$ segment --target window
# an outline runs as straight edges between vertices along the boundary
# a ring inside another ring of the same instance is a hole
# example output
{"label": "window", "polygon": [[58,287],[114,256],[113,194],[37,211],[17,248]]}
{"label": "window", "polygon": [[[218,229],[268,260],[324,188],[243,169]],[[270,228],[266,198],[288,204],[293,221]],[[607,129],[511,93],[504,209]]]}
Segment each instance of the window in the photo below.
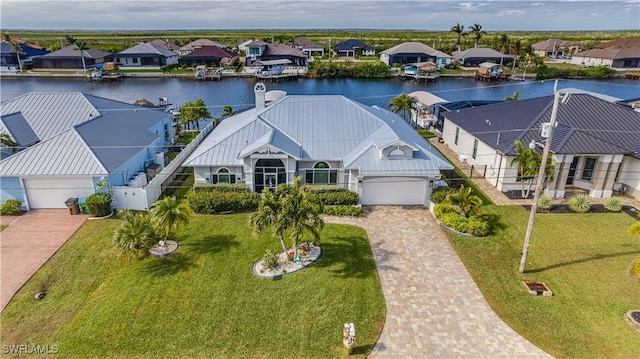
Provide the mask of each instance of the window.
{"label": "window", "polygon": [[170,139],[169,127],[167,123],[165,123],[164,126],[164,136],[166,142],[167,140],[167,143]]}
{"label": "window", "polygon": [[235,183],[235,175],[231,174],[228,169],[224,168],[222,168],[217,171],[217,173],[212,175],[212,182],[213,184],[220,183]]}
{"label": "window", "polygon": [[474,142],[472,156],[473,159],[476,159],[478,147],[478,139],[474,139]]}
{"label": "window", "polygon": [[456,127],[455,137],[454,144],[457,145],[458,145],[459,133],[460,128],[458,127]]}
{"label": "window", "polygon": [[308,184],[337,184],[337,170],[331,170],[329,166],[326,162],[319,162],[314,165],[314,168],[310,170],[306,170],[305,177],[305,182]]}
{"label": "window", "polygon": [[133,58],[132,61],[135,65],[136,64],[138,63],[138,58]]}
{"label": "window", "polygon": [[581,178],[584,180],[590,181],[592,180],[595,167],[597,160],[596,158],[592,158],[588,157],[589,158],[586,158],[584,167]]}
{"label": "window", "polygon": [[260,48],[258,47],[249,47],[249,54],[252,55],[259,55],[260,53]]}

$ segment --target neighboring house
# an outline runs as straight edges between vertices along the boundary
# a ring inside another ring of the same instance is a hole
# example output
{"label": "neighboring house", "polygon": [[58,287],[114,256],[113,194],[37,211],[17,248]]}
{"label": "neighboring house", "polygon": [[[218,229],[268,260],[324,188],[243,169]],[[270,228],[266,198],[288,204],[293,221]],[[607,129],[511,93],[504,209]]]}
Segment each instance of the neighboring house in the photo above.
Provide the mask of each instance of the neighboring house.
{"label": "neighboring house", "polygon": [[367,106],[338,95],[283,96],[266,106],[267,95],[263,82],[255,85],[256,107],[226,119],[208,135],[183,163],[183,167],[194,167],[195,183],[244,183],[251,191],[260,192],[266,188],[274,188],[281,183],[293,183],[295,177],[299,175],[306,184],[337,184],[360,194],[361,204],[429,205],[432,184],[441,177],[440,171],[453,169],[451,165],[399,116],[385,109]]}
{"label": "neighboring house", "polygon": [[247,45],[246,65],[250,66],[259,61],[263,62],[267,61],[282,60],[289,60],[292,65],[305,67],[308,66],[308,60],[306,54],[300,50],[288,46],[284,44],[271,44],[261,41],[254,41]]}
{"label": "neighboring house", "polygon": [[247,46],[257,40],[248,40],[240,44],[239,43],[237,47],[238,51],[246,52],[244,53],[248,55],[249,55],[247,51],[248,49],[248,47]]}
{"label": "neighboring house", "polygon": [[335,50],[338,57],[354,57],[362,55],[363,56],[371,56],[375,55],[375,49],[367,44],[359,40],[355,39],[349,39],[339,43],[335,46]]}
{"label": "neighboring house", "polygon": [[626,38],[602,43],[591,49],[586,51],[579,52],[573,55],[570,63],[584,66],[605,66],[617,69],[640,69],[640,38]]}
{"label": "neighboring house", "polygon": [[132,47],[124,50],[114,55],[114,59],[120,69],[133,68],[142,68],[161,69],[171,65],[178,65],[178,54],[165,48],[152,45],[151,43],[142,42]]}
{"label": "neighboring house", "polygon": [[231,60],[237,56],[236,54],[223,48],[216,46],[204,46],[184,56],[179,59],[179,64],[189,66],[205,65],[211,67],[221,67],[231,62]]}
{"label": "neighboring house", "polygon": [[416,100],[411,118],[413,123],[422,128],[427,128],[436,127],[437,120],[436,109],[438,105],[448,103],[448,101],[429,92],[423,91],[415,91],[408,94],[410,96],[415,98]]}
{"label": "neighboring house", "polygon": [[419,42],[406,42],[385,50],[380,53],[380,60],[388,66],[392,66],[396,64],[402,65],[411,64],[418,64],[428,62],[436,64],[437,68],[440,69],[451,62],[451,56]]}
{"label": "neighboring house", "polygon": [[476,67],[483,63],[488,62],[505,65],[512,63],[515,59],[508,54],[504,54],[490,48],[472,48],[462,51],[453,51],[452,56],[454,61],[458,61],[462,67]]}
{"label": "neighboring house", "polygon": [[123,186],[154,160],[158,152],[164,150],[172,141],[171,115],[161,110],[147,109],[142,110],[137,106],[76,92],[58,93],[31,93],[3,102],[0,111],[0,133],[8,133],[21,150],[0,161],[0,200],[19,199],[27,209],[44,208],[65,208],[65,201],[69,198],[82,198],[95,193],[96,183],[107,179],[112,186]]}
{"label": "neighboring house", "polygon": [[543,57],[570,56],[579,51],[580,51],[580,45],[576,43],[569,41],[558,39],[548,39],[531,45],[534,54]]}
{"label": "neighboring house", "polygon": [[[570,92],[558,106],[557,123],[552,139],[551,152],[555,161],[555,175],[546,185],[545,194],[554,197],[564,197],[567,190],[572,187],[589,191],[590,197],[603,198],[611,197],[613,191],[624,186],[629,187],[626,193],[640,199],[640,113],[613,102],[617,99],[596,94],[580,93],[567,89],[562,92]],[[517,176],[517,165],[511,166],[511,162],[516,154],[515,141],[520,140],[527,148],[531,143],[539,152],[546,139],[541,137],[541,125],[550,121],[554,96],[504,102],[470,109],[444,113],[445,118],[442,136],[446,145],[458,154],[459,159],[477,168],[479,173],[484,173],[487,180],[503,192],[521,189]]]}
{"label": "neighboring house", "polygon": [[40,69],[83,69],[83,62],[82,58],[84,57],[84,65],[86,68],[90,68],[98,64],[110,61],[113,55],[111,53],[96,49],[88,49],[81,52],[76,45],[71,44],[59,50],[48,53],[38,57],[33,60],[33,67]]}
{"label": "neighboring house", "polygon": [[20,70],[20,63],[24,63],[28,56],[22,51],[17,51],[13,48],[12,44],[8,42],[2,41],[0,44],[0,72],[15,72]]}
{"label": "neighboring house", "polygon": [[160,47],[171,51],[176,52],[181,48],[177,45],[169,42],[169,40],[156,39],[151,41],[151,44],[157,47]]}
{"label": "neighboring house", "polygon": [[307,55],[308,59],[315,55],[320,56],[324,56],[324,46],[313,41],[306,37],[297,37],[293,42],[293,47],[298,49]]}
{"label": "neighboring house", "polygon": [[179,48],[177,52],[180,56],[184,56],[196,50],[206,46],[215,46],[223,49],[226,47],[221,44],[208,39],[198,39],[187,44]]}

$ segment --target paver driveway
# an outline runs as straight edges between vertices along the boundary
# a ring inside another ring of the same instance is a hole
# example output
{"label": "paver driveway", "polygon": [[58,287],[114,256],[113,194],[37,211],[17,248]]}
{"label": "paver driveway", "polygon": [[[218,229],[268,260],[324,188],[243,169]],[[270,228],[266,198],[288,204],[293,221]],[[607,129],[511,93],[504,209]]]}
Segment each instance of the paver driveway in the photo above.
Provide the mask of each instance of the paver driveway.
{"label": "paver driveway", "polygon": [[0,312],[4,309],[15,294],[33,275],[68,239],[72,234],[76,232],[89,216],[85,215],[70,215],[67,209],[59,210],[33,210],[15,219],[11,224],[0,233]]}
{"label": "paver driveway", "polygon": [[551,358],[548,354],[536,347],[507,326],[490,308],[459,258],[429,211],[424,207],[372,207],[366,218],[327,217],[327,222],[354,224],[365,229],[369,238],[386,301],[387,315],[382,334],[369,358]]}

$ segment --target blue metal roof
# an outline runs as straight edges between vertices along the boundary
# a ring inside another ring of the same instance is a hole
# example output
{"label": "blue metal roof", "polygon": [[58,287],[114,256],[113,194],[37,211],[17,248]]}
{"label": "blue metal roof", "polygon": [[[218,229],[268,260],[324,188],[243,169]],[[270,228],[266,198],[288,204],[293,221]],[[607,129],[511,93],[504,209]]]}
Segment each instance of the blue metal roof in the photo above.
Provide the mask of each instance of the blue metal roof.
{"label": "blue metal roof", "polygon": [[348,39],[336,45],[336,49],[339,51],[353,50],[356,48],[362,48],[369,51],[374,50],[374,48],[373,48],[367,44],[359,40],[355,39]]}

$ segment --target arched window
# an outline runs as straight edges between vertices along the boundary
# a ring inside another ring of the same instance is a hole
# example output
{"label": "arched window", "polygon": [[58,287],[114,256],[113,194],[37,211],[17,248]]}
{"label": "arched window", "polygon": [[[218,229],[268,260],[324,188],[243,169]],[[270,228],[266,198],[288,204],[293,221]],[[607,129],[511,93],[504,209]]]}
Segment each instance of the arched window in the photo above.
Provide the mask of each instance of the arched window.
{"label": "arched window", "polygon": [[325,162],[317,162],[312,169],[306,171],[305,176],[305,182],[308,184],[337,184],[337,170],[331,170],[329,164]]}
{"label": "arched window", "polygon": [[390,152],[388,156],[396,156],[401,157],[405,155],[403,150],[399,149],[401,148],[396,148]]}
{"label": "arched window", "polygon": [[212,175],[212,182],[213,184],[218,183],[235,183],[235,175],[231,174],[229,170],[226,168],[222,168],[218,169],[217,173]]}

